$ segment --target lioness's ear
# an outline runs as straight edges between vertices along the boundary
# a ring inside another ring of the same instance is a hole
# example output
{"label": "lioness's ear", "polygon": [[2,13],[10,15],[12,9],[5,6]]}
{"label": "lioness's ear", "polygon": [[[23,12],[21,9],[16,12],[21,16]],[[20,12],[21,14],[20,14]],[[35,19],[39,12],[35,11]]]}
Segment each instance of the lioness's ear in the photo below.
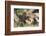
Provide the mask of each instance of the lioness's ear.
{"label": "lioness's ear", "polygon": [[32,13],[39,13],[39,9],[35,9]]}

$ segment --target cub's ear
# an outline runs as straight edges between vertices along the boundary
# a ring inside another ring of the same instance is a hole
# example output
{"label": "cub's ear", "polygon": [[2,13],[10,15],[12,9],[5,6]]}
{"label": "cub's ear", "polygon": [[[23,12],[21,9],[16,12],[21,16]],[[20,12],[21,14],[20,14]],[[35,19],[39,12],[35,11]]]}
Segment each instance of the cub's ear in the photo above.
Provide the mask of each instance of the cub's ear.
{"label": "cub's ear", "polygon": [[39,9],[35,9],[32,13],[39,13]]}

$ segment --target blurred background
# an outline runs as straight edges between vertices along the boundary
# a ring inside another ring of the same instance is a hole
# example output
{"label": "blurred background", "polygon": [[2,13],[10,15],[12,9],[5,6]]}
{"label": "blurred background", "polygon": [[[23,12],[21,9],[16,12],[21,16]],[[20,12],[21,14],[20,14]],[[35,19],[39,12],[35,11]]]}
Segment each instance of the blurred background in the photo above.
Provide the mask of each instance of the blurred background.
{"label": "blurred background", "polygon": [[14,11],[14,27],[26,27],[31,26],[29,27],[34,27],[39,25],[39,9],[29,9],[19,8],[15,8]]}

